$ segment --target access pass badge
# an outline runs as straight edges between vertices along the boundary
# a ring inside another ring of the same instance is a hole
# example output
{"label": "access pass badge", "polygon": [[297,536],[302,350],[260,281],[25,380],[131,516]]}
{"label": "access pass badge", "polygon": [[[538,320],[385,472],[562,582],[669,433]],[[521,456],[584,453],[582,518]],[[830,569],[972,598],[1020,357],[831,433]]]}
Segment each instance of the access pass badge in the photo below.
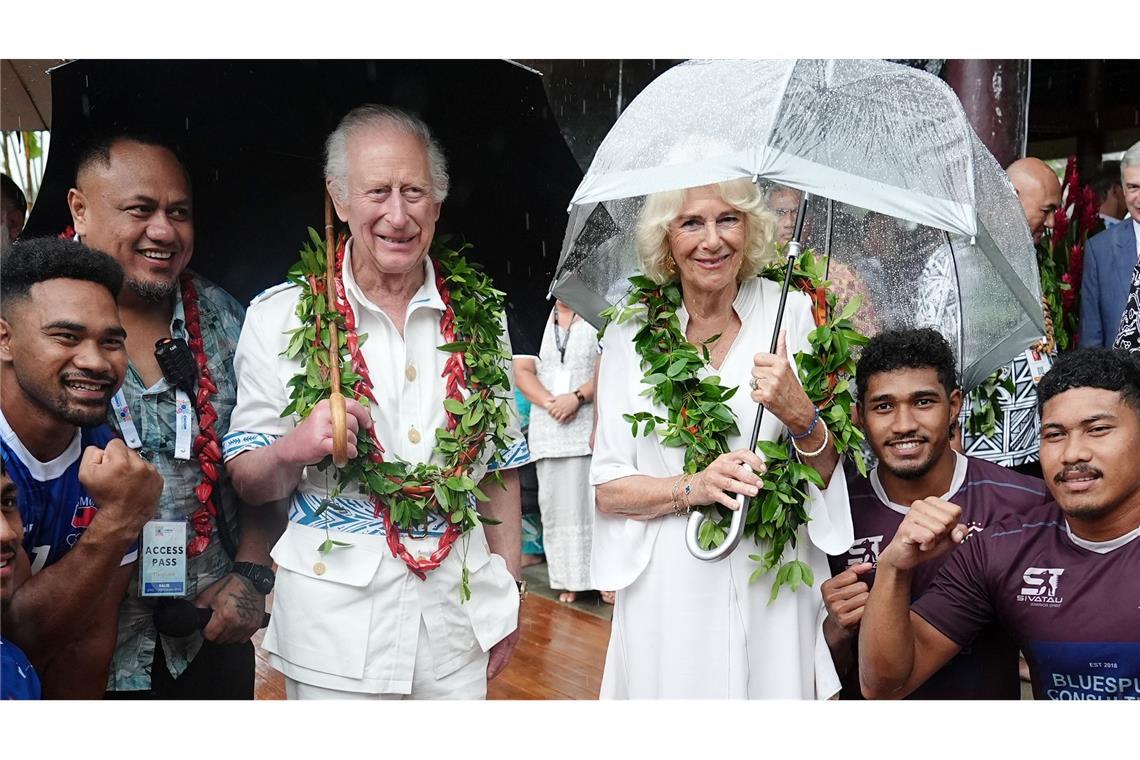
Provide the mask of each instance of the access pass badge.
{"label": "access pass badge", "polygon": [[187,537],[187,523],[183,521],[152,520],[144,526],[140,559],[140,597],[182,597],[186,595],[187,579],[186,553]]}
{"label": "access pass badge", "polygon": [[1026,358],[1034,384],[1038,384],[1043,376],[1051,369],[1052,365],[1051,359],[1048,354],[1044,354],[1032,348],[1025,351]]}

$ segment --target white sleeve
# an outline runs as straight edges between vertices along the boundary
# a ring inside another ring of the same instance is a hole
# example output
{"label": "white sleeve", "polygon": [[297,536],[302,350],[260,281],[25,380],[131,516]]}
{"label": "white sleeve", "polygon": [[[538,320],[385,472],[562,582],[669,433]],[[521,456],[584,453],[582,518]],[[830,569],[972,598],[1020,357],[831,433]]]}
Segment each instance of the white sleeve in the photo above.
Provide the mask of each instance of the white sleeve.
{"label": "white sleeve", "polygon": [[[230,429],[223,442],[224,458],[228,461],[244,451],[261,446],[266,446],[295,427],[295,416],[280,416],[290,402],[288,390],[281,378],[282,364],[287,361],[279,355],[288,343],[284,332],[290,327],[276,318],[283,305],[274,302],[287,296],[279,293],[272,300],[253,305],[247,312],[234,357],[234,368],[237,381],[237,400],[231,416]],[[295,371],[299,371],[299,363],[293,361],[288,364],[296,364]]]}
{"label": "white sleeve", "polygon": [[[604,348],[600,364],[596,395],[598,418],[590,475],[591,485],[596,486],[625,477],[643,474],[637,467],[637,448],[629,424],[622,419],[622,414],[641,408],[636,395],[642,386],[640,364],[633,345],[634,330],[628,322],[624,325],[610,325],[602,341]],[[637,520],[605,514],[599,511],[594,514],[590,573],[592,587],[619,590],[632,584],[648,564],[662,520]]]}
{"label": "white sleeve", "polygon": [[590,483],[595,486],[625,477],[641,474],[636,467],[636,446],[630,424],[623,419],[623,415],[639,407],[634,403],[643,373],[633,343],[633,332],[627,323],[623,325],[613,324],[609,326],[600,344],[604,351],[601,358],[595,396],[597,424],[590,474]]}

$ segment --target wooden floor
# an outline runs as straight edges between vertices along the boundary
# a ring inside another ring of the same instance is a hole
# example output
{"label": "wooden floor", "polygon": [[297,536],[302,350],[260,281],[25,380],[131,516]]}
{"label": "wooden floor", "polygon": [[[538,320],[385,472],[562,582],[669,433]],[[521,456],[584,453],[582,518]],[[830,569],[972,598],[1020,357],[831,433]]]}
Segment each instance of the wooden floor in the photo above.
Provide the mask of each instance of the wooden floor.
{"label": "wooden floor", "polygon": [[[488,698],[493,700],[570,699],[597,699],[611,623],[607,620],[532,594],[524,604],[521,623],[522,633],[511,662],[506,670],[489,684]],[[268,665],[264,651],[260,647],[263,631],[253,638],[257,647],[256,699],[261,700],[284,700],[283,676]]]}

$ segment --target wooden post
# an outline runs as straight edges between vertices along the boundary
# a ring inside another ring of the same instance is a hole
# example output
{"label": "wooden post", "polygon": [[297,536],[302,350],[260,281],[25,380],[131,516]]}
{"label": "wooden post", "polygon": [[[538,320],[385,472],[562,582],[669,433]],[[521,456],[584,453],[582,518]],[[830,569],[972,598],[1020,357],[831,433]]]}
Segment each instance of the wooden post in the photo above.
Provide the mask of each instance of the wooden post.
{"label": "wooden post", "polygon": [[1025,155],[1026,144],[1029,85],[1029,61],[1017,59],[991,60],[975,60],[951,59],[946,62],[945,79],[960,99],[967,117],[979,137],[1003,168]]}

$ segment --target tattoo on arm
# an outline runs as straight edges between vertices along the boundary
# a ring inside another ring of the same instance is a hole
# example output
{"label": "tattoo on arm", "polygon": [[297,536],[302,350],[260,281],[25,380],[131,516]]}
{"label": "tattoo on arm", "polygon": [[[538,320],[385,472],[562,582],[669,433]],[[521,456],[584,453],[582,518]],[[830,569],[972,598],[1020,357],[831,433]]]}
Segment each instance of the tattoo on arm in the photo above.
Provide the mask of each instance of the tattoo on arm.
{"label": "tattoo on arm", "polygon": [[260,624],[264,611],[264,597],[258,592],[249,579],[232,573],[230,577],[238,579],[238,584],[228,583],[226,593],[233,606],[238,612],[243,622],[251,624],[255,622]]}

